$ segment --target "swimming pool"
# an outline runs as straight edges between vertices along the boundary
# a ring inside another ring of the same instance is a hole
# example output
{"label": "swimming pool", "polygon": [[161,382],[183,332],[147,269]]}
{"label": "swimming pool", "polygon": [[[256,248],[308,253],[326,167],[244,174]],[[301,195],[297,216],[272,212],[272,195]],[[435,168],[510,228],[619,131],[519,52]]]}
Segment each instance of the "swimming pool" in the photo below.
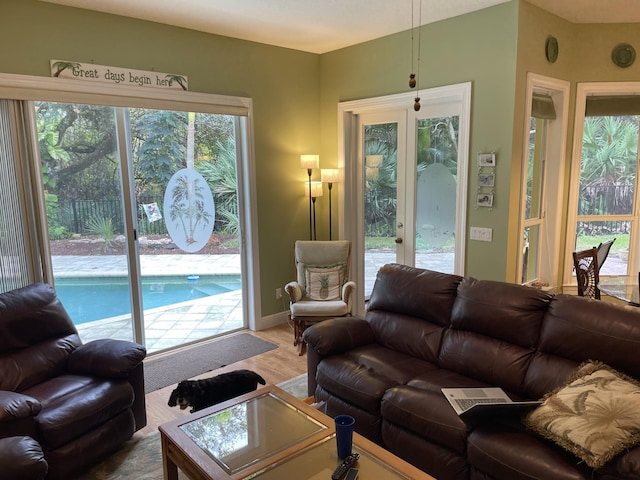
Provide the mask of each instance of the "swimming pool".
{"label": "swimming pool", "polygon": [[[131,313],[129,282],[128,277],[62,277],[55,280],[55,286],[57,294],[75,325]],[[241,275],[209,275],[193,276],[158,276],[142,277],[142,286],[143,306],[145,310],[169,305],[241,289]]]}

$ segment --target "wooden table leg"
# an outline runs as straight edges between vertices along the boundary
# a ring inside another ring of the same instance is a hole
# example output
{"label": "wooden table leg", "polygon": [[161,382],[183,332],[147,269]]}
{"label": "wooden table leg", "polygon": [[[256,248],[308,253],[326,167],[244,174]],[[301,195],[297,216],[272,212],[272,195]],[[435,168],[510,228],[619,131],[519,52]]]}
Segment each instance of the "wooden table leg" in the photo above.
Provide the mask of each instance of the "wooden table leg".
{"label": "wooden table leg", "polygon": [[174,462],[169,455],[169,442],[165,436],[161,434],[162,442],[161,441],[162,448],[162,452],[163,472],[164,480],[178,480],[178,470],[177,466]]}

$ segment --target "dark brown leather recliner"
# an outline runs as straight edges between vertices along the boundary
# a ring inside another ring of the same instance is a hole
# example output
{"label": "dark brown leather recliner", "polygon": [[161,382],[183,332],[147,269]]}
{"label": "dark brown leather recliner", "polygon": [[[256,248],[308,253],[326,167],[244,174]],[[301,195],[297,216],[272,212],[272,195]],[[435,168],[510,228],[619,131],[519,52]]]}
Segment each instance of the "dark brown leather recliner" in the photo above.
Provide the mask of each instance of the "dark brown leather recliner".
{"label": "dark brown leather recliner", "polygon": [[82,343],[75,327],[52,287],[46,284],[40,283],[0,294],[0,462],[0,480],[26,478],[69,479],[106,457],[132,436],[134,432],[146,425],[143,368],[142,362],[147,353],[144,347],[132,342],[108,339]]}

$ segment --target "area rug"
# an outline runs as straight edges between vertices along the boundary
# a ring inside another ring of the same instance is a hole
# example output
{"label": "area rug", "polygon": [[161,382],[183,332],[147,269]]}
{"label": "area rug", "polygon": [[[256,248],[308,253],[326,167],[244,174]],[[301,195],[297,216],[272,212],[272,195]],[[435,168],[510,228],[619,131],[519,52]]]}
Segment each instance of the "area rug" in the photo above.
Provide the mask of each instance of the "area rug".
{"label": "area rug", "polygon": [[302,400],[306,399],[308,397],[307,386],[307,375],[306,373],[285,381],[277,385],[277,386],[286,391],[295,397]]}
{"label": "area rug", "polygon": [[193,377],[277,348],[276,344],[271,343],[246,333],[227,336],[223,338],[209,342],[203,345],[182,349],[176,352],[148,359],[144,361],[145,394]]}
{"label": "area rug", "polygon": [[[162,457],[159,432],[153,432],[144,436],[134,436],[131,440],[124,444],[122,448],[108,458],[74,480],[163,480]],[[304,374],[278,384],[278,386],[292,395],[300,399],[305,399],[307,395],[307,376]],[[187,476],[179,471],[178,480],[188,480]]]}

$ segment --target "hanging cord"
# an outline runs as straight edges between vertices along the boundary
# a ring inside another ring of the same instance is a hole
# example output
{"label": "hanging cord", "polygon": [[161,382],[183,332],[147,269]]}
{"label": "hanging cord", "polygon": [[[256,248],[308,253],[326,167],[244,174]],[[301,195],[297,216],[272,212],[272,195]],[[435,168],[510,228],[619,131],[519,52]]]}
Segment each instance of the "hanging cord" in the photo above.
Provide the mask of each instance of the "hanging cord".
{"label": "hanging cord", "polygon": [[[419,11],[418,40],[417,59],[418,79],[416,83],[417,93],[414,104],[414,110],[419,112],[421,105],[420,106],[419,88],[419,79],[421,48],[421,41],[422,19],[422,0],[419,0]],[[412,9],[412,15],[413,13],[413,7]]]}
{"label": "hanging cord", "polygon": [[414,20],[414,0],[410,0],[411,2],[410,9],[411,7],[411,71],[409,79],[409,84],[410,88],[415,88],[416,84],[416,77],[414,67],[414,33],[415,29]]}

